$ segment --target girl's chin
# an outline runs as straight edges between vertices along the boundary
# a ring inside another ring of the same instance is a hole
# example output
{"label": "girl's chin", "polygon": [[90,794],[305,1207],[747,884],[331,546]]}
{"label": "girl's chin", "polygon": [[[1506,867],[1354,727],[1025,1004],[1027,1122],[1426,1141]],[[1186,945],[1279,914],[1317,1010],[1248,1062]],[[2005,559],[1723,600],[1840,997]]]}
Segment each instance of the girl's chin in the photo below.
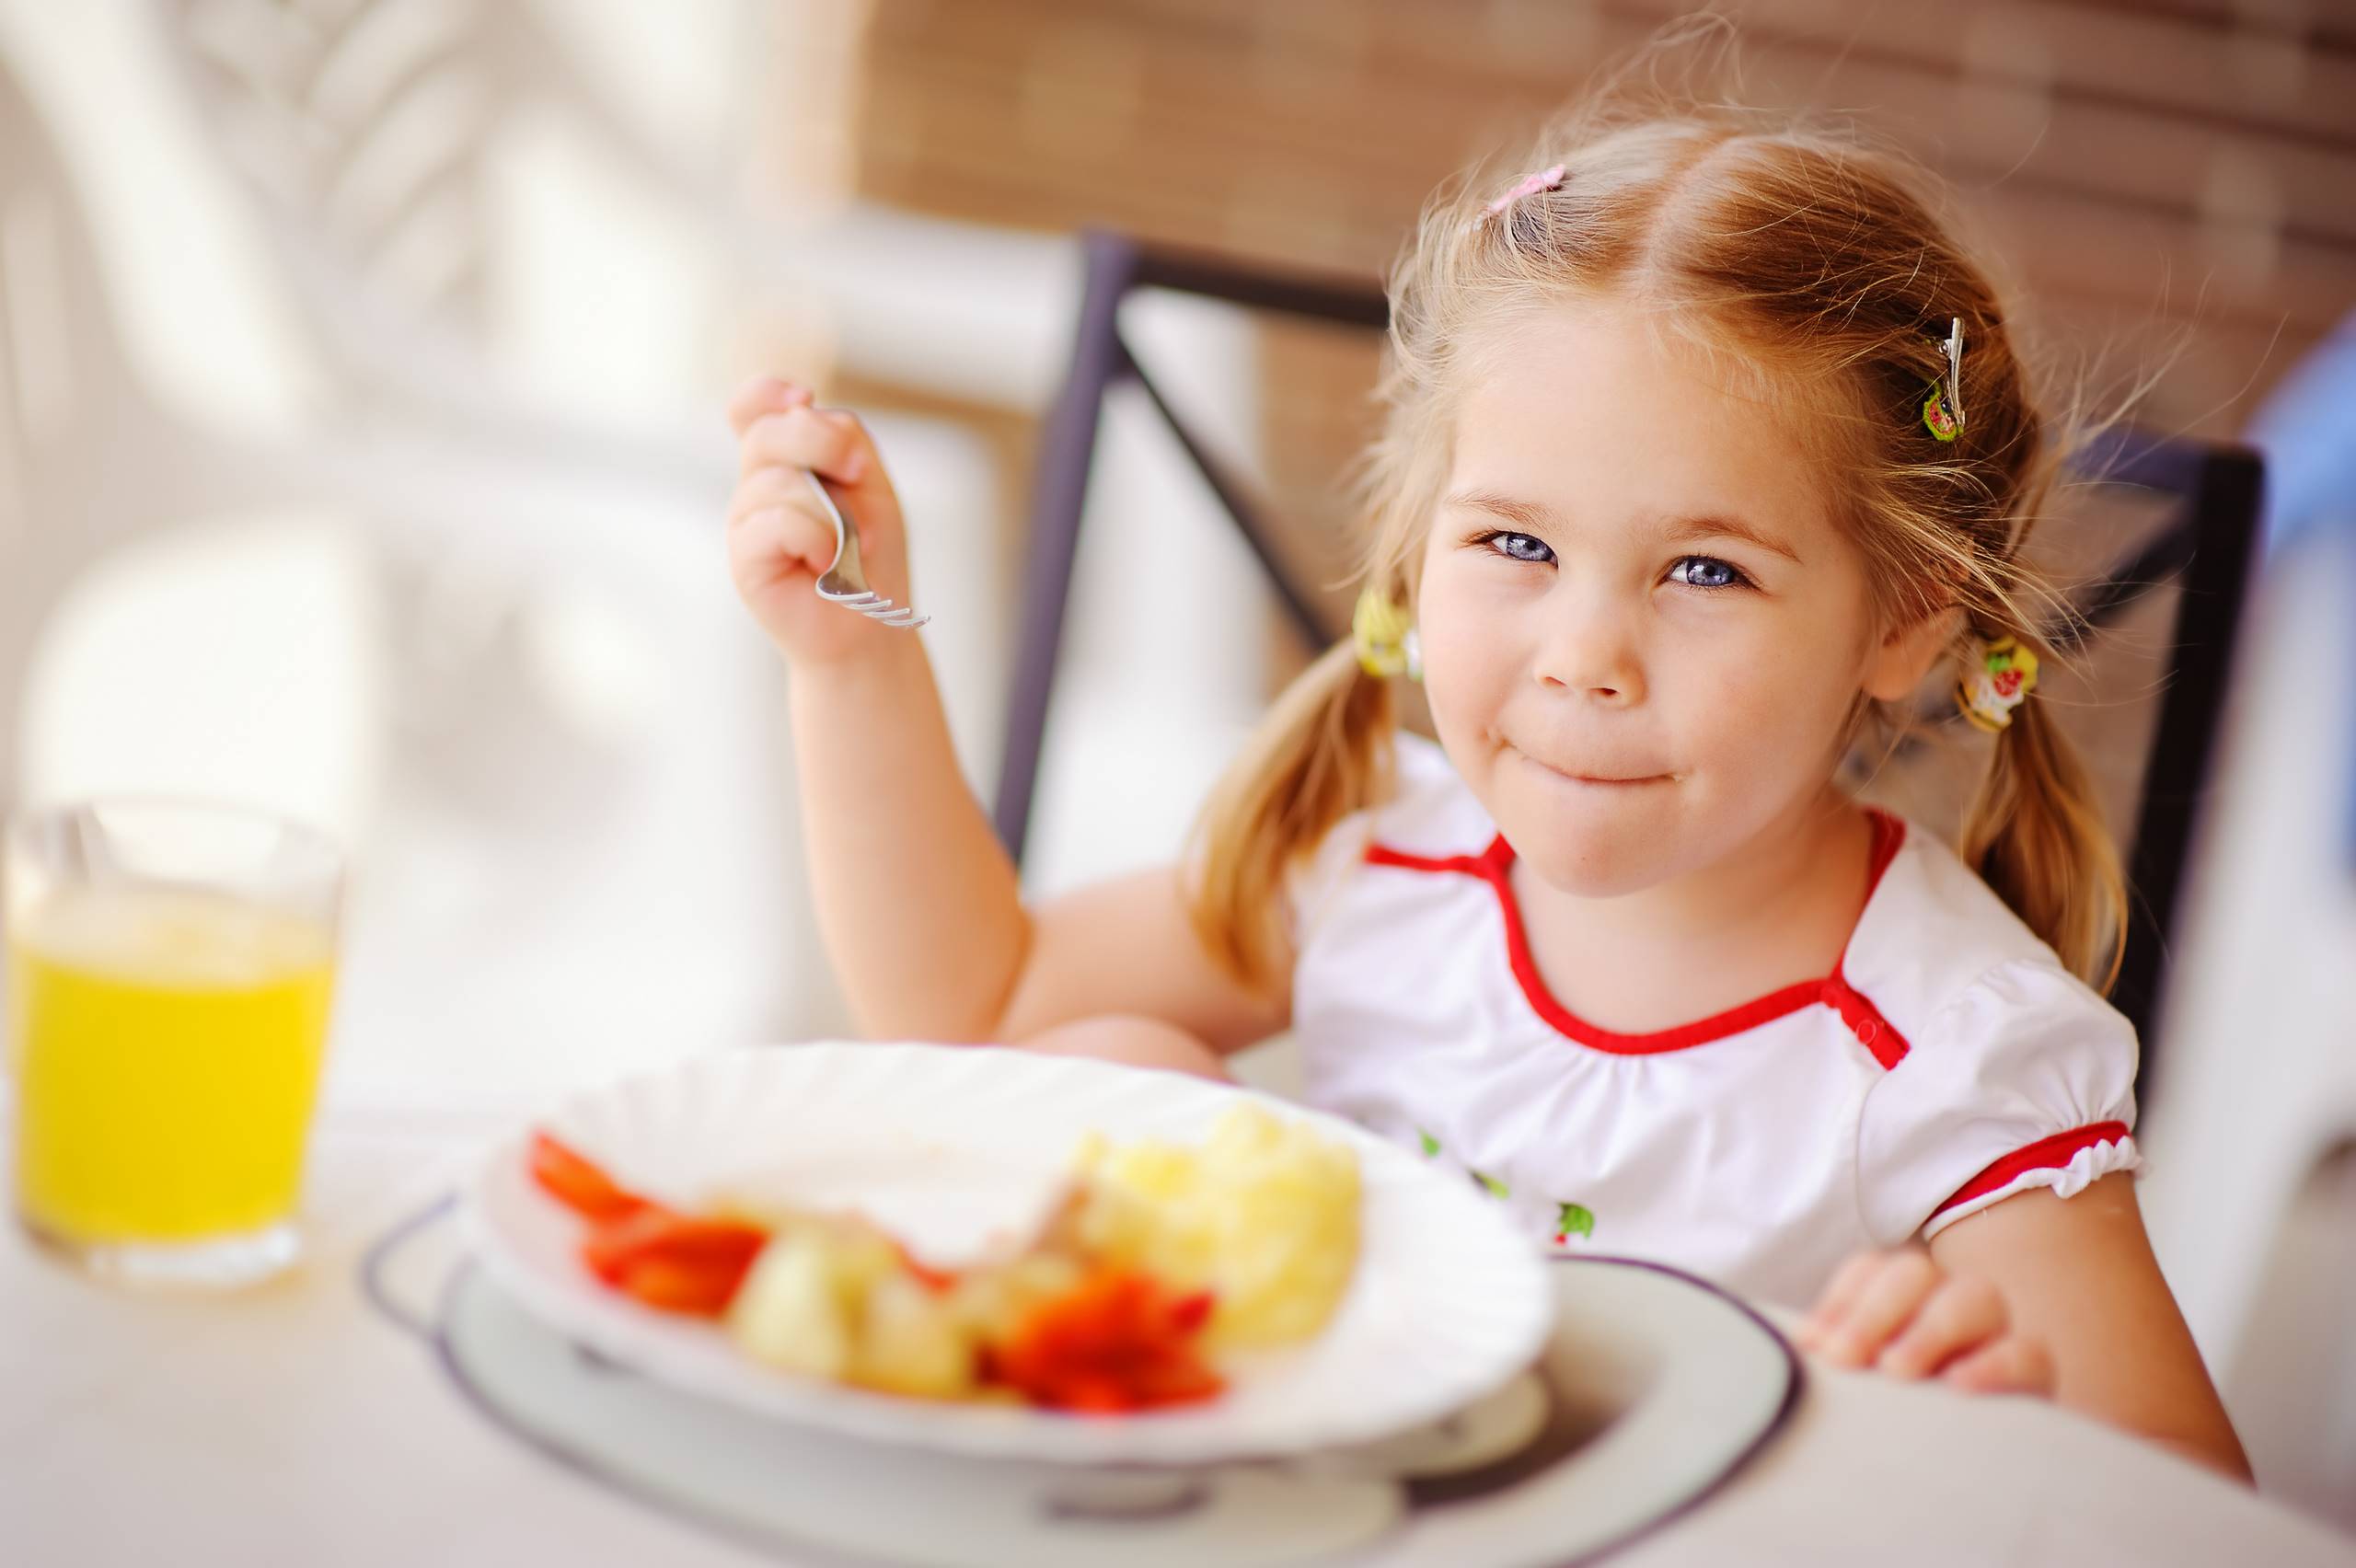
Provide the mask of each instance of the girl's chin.
{"label": "girl's chin", "polygon": [[1642,891],[1682,870],[1675,851],[1685,842],[1671,809],[1676,784],[1572,787],[1565,790],[1547,787],[1507,806],[1498,824],[1530,870],[1553,888],[1574,896],[1598,898],[1619,896]]}
{"label": "girl's chin", "polygon": [[1676,870],[1655,853],[1640,846],[1620,846],[1584,841],[1575,844],[1542,843],[1527,849],[1517,840],[1516,855],[1542,883],[1561,894],[1585,899],[1609,899],[1640,893],[1668,879]]}
{"label": "girl's chin", "polygon": [[1667,851],[1671,841],[1665,834],[1629,824],[1568,824],[1556,819],[1541,823],[1522,832],[1503,828],[1517,858],[1551,888],[1579,897],[1608,898],[1640,892],[1675,874],[1680,869]]}

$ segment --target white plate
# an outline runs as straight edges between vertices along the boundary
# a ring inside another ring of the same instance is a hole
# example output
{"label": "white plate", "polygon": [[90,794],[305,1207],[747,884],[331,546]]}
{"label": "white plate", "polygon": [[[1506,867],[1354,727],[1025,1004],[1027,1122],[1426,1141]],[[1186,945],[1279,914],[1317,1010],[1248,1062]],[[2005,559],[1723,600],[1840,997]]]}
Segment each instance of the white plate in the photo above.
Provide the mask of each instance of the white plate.
{"label": "white plate", "polygon": [[1558,1259],[1550,1265],[1560,1311],[1538,1368],[1449,1419],[1368,1447],[1268,1464],[1102,1470],[878,1447],[765,1417],[617,1370],[521,1309],[466,1260],[439,1204],[383,1237],[364,1262],[364,1287],[391,1322],[427,1337],[458,1389],[498,1426],[605,1486],[802,1568],[822,1563],[930,1568],[1560,1568],[1603,1554],[1699,1505],[1782,1431],[1801,1393],[1801,1368],[1791,1348],[1758,1314],[1722,1290],[1657,1265],[1608,1258]]}
{"label": "white plate", "polygon": [[1084,1133],[1196,1140],[1237,1100],[1256,1100],[1357,1149],[1364,1184],[1363,1245],[1356,1279],[1332,1323],[1310,1344],[1235,1368],[1227,1393],[1205,1405],[1104,1420],[1022,1408],[907,1401],[767,1369],[741,1355],[718,1329],[645,1309],[596,1282],[577,1262],[581,1223],[532,1183],[525,1160],[530,1127],[498,1145],[465,1192],[460,1216],[468,1244],[500,1285],[530,1312],[645,1376],[756,1412],[876,1442],[1057,1462],[1191,1464],[1362,1444],[1447,1415],[1496,1389],[1534,1360],[1549,1330],[1553,1309],[1542,1261],[1494,1205],[1458,1180],[1349,1124],[1237,1089],[1076,1059],[988,1048],[834,1043],[725,1053],[567,1101],[540,1123],[631,1186],[687,1205],[750,1179],[806,1204],[859,1207],[934,1262],[955,1263],[999,1234],[1027,1230]]}

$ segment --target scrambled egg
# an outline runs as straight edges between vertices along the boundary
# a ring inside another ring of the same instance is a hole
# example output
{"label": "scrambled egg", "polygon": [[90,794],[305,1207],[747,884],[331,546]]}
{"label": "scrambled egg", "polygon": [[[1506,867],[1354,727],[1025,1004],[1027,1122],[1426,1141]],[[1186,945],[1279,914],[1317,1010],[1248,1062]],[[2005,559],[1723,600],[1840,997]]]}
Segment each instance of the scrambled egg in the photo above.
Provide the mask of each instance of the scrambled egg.
{"label": "scrambled egg", "polygon": [[1297,1343],[1317,1334],[1337,1308],[1355,1270],[1360,1244],[1360,1173],[1353,1149],[1248,1103],[1228,1111],[1199,1147],[1146,1139],[1119,1147],[1091,1136],[1078,1154],[1083,1191],[1072,1221],[1087,1250],[1148,1271],[1178,1289],[1212,1289],[1217,1298],[1208,1338],[1222,1348],[1266,1348]]}

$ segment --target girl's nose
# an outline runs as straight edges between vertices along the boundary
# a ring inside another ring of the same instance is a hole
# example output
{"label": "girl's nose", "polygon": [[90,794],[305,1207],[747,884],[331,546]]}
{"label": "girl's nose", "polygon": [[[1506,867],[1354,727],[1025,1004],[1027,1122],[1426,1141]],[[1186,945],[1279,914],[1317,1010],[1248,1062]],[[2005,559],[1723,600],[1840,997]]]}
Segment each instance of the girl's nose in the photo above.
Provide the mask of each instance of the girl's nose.
{"label": "girl's nose", "polygon": [[1559,603],[1543,607],[1549,622],[1541,638],[1533,663],[1533,675],[1546,686],[1611,706],[1632,706],[1645,700],[1643,666],[1632,631],[1610,605]]}

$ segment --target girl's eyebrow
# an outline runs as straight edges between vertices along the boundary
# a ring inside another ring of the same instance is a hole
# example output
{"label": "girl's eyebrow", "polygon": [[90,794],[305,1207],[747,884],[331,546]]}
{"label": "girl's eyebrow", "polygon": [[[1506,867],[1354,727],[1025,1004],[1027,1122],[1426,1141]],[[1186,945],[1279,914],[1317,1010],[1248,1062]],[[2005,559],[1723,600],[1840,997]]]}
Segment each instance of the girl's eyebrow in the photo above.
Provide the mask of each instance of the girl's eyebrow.
{"label": "girl's eyebrow", "polygon": [[1737,518],[1720,515],[1703,515],[1677,519],[1666,529],[1667,538],[1675,543],[1693,542],[1714,538],[1732,538],[1748,544],[1801,565],[1799,555],[1787,545],[1760,529]]}
{"label": "girl's eyebrow", "polygon": [[1520,500],[1492,491],[1476,489],[1458,491],[1446,497],[1443,502],[1445,506],[1488,513],[1522,527],[1541,527],[1556,522],[1553,513],[1542,503]]}
{"label": "girl's eyebrow", "polygon": [[[1800,557],[1787,544],[1754,525],[1730,515],[1709,514],[1680,517],[1667,522],[1662,534],[1670,543],[1686,543],[1715,538],[1733,538],[1799,564]],[[1557,515],[1543,503],[1475,489],[1452,492],[1442,502],[1446,506],[1488,513],[1520,528],[1539,528],[1558,523]]]}

